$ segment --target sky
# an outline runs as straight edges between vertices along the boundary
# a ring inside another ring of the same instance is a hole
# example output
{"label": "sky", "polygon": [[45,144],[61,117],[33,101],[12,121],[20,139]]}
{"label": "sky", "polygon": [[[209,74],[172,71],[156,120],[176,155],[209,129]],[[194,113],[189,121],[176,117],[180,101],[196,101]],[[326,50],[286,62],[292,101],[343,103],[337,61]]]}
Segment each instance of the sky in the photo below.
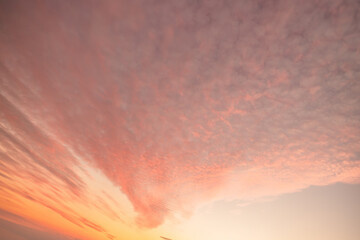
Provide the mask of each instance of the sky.
{"label": "sky", "polygon": [[52,239],[77,240],[163,239],[180,240],[258,240],[262,239],[357,240],[360,235],[360,145],[360,2],[356,0],[237,0],[152,0],[114,1],[0,0],[0,238],[12,240]]}

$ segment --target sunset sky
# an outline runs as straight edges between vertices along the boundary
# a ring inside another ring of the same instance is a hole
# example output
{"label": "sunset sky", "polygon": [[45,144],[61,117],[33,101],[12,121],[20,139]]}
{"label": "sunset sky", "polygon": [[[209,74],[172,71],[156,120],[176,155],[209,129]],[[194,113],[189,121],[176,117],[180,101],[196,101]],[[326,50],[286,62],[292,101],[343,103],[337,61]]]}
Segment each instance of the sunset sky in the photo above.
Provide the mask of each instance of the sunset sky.
{"label": "sunset sky", "polygon": [[323,240],[360,240],[360,2],[355,0],[147,0],[0,0],[0,239],[9,240]]}

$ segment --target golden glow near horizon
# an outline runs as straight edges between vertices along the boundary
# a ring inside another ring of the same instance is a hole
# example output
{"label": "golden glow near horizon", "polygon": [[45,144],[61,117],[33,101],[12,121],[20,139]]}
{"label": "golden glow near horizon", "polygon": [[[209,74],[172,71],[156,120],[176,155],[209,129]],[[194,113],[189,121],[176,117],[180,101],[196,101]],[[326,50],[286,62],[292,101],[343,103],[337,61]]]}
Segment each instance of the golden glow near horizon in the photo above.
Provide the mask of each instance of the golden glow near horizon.
{"label": "golden glow near horizon", "polygon": [[126,1],[44,1],[6,0],[0,2],[0,239],[16,240],[70,239],[75,240],[154,240],[158,239],[189,240],[331,239],[357,240],[360,236],[357,224],[360,220],[360,97],[359,2],[355,0],[313,1],[267,1],[263,0],[183,1],[142,0]]}

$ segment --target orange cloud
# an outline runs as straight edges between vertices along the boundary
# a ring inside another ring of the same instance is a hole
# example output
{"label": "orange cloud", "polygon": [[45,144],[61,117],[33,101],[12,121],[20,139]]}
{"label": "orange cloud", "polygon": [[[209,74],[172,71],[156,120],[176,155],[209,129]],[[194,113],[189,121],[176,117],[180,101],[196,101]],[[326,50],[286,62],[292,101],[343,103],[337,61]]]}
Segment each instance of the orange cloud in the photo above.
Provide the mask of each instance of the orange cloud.
{"label": "orange cloud", "polygon": [[[121,222],[126,232],[138,227],[154,228],[178,213],[185,215],[202,202],[214,199],[250,199],[296,191],[311,185],[325,185],[339,181],[351,183],[360,181],[359,151],[360,147],[358,61],[356,9],[360,6],[356,1],[319,1],[318,6],[311,1],[277,2],[255,1],[209,1],[193,4],[181,1],[158,3],[149,1],[119,2],[48,2],[41,4],[14,1],[1,4],[0,19],[4,26],[0,31],[0,105],[1,109],[0,130],[0,171],[2,198],[1,208],[7,210],[11,195],[37,204],[59,215],[75,226],[94,233],[99,238],[116,239],[116,233],[106,227],[105,222]],[[112,192],[125,194],[121,202],[128,210],[114,206],[118,203]],[[101,186],[95,186],[100,178],[109,189],[102,193]],[[99,214],[104,222],[94,221]]]}

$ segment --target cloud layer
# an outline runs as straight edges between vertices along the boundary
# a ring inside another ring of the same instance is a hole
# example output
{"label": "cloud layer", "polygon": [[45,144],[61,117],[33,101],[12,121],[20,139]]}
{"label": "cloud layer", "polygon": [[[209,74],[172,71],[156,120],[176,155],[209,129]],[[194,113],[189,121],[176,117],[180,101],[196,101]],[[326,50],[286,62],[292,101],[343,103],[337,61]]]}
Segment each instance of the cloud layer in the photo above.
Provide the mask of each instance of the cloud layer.
{"label": "cloud layer", "polygon": [[[141,227],[156,227],[176,211],[185,214],[201,202],[216,198],[246,199],[291,192],[314,184],[323,185],[335,182],[360,182],[360,146],[359,21],[359,2],[349,1],[67,1],[49,1],[39,4],[27,1],[13,1],[1,4],[0,28],[1,179],[2,189],[18,193],[36,201],[32,193],[17,185],[21,179],[28,178],[43,184],[56,195],[57,187],[71,196],[82,197],[87,186],[74,168],[81,160],[102,171],[128,198],[139,215],[136,222]],[[101,232],[102,227],[83,219],[82,223]]]}

